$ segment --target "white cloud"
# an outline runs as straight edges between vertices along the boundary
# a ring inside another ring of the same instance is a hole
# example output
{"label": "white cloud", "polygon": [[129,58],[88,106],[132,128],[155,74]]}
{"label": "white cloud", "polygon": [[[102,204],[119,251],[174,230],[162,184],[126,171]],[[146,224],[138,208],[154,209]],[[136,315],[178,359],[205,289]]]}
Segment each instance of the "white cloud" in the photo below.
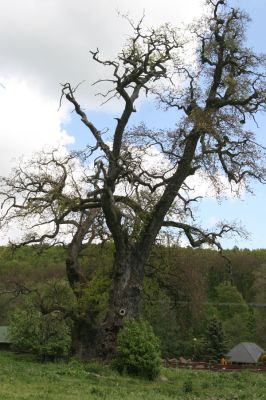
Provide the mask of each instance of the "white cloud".
{"label": "white cloud", "polygon": [[146,14],[145,24],[157,26],[168,21],[177,26],[181,21],[187,22],[200,13],[202,0],[169,0],[164,4],[150,0],[99,0],[93,4],[86,0],[8,0],[1,5],[0,22],[0,33],[1,37],[0,48],[1,59],[0,70],[0,101],[1,109],[0,132],[1,157],[0,166],[0,175],[6,174],[10,166],[10,160],[23,154],[28,155],[46,145],[51,146],[68,143],[72,140],[61,127],[68,114],[67,109],[57,111],[61,88],[60,83],[70,82],[74,84],[86,80],[79,92],[83,106],[92,109],[101,101],[93,95],[99,90],[90,86],[94,81],[108,75],[108,71],[103,72],[102,67],[91,60],[90,50],[99,47],[103,57],[114,57],[126,41],[130,31],[130,26],[126,20],[117,16],[117,9],[122,13],[129,13],[130,18],[137,20],[141,17],[144,9]]}
{"label": "white cloud", "polygon": [[230,184],[228,180],[225,176],[221,174],[217,174],[215,178],[216,182],[214,186],[213,182],[207,174],[203,172],[196,172],[196,174],[187,178],[186,182],[192,190],[191,194],[195,197],[200,196],[204,198],[215,199],[228,199],[233,200],[238,198],[244,195],[245,189],[243,185],[237,185],[233,183]]}
{"label": "white cloud", "polygon": [[37,83],[40,87],[43,93],[47,93],[57,99],[61,93],[59,83],[64,82],[76,83],[83,80],[88,82],[83,88],[83,94],[88,99],[88,105],[95,105],[95,100],[91,94],[90,84],[102,76],[102,70],[98,64],[90,61],[91,57],[89,51],[99,47],[104,57],[115,56],[125,42],[130,32],[130,27],[125,19],[117,17],[117,9],[124,13],[128,12],[133,19],[137,20],[141,17],[144,9],[146,15],[145,24],[156,26],[169,21],[175,25],[179,25],[181,21],[187,22],[201,13],[202,0],[168,0],[164,3],[147,0],[99,0],[92,3],[86,0],[8,0],[1,5],[0,24],[0,33],[1,37],[0,50],[1,56],[0,75],[7,77],[14,77]]}
{"label": "white cloud", "polygon": [[1,110],[0,127],[0,146],[1,150],[0,167],[0,175],[5,175],[9,170],[11,160],[19,157],[23,155],[28,156],[46,146],[54,148],[60,145],[65,145],[73,142],[74,138],[68,135],[61,125],[68,117],[67,108],[61,108],[58,112],[58,104],[55,100],[43,95],[35,86],[29,85],[26,81],[22,81],[15,79],[0,79],[2,85],[0,88],[0,106]]}

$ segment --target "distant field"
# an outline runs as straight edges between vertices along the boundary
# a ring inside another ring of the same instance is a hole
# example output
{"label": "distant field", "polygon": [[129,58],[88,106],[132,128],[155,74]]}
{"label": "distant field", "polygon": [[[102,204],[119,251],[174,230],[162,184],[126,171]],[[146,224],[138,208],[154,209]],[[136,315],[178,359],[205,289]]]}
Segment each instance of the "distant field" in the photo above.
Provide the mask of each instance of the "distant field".
{"label": "distant field", "polygon": [[0,400],[66,400],[70,399],[81,400],[166,400],[170,399],[175,400],[187,399],[224,400],[253,400],[266,399],[266,375],[246,371],[239,373],[218,373],[201,371],[175,370],[163,370],[161,378],[154,382],[148,382],[143,380],[120,376],[107,367],[102,367],[96,364],[83,364],[75,360],[68,363],[49,363],[41,364],[28,357],[6,353],[0,353]]}

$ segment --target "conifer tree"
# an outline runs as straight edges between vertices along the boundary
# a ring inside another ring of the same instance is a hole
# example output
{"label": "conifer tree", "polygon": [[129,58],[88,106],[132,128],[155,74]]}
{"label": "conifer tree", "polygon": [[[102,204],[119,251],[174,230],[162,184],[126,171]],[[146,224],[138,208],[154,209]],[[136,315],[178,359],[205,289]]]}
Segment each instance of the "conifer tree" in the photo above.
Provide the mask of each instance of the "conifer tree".
{"label": "conifer tree", "polygon": [[225,340],[222,323],[215,314],[210,320],[205,334],[205,351],[206,357],[209,361],[220,362],[221,358],[225,356],[226,350],[226,345]]}

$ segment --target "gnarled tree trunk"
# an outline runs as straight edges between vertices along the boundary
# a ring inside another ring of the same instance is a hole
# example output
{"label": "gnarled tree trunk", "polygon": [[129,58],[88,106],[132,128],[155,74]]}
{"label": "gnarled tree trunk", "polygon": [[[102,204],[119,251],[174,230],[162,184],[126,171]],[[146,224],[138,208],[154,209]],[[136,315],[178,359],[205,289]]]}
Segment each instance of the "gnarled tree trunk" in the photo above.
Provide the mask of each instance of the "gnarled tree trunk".
{"label": "gnarled tree trunk", "polygon": [[116,341],[118,332],[122,328],[124,318],[134,318],[138,316],[139,304],[141,298],[144,275],[144,263],[142,257],[139,257],[133,249],[128,249],[125,259],[115,259],[114,264],[114,269],[112,283],[109,294],[109,302],[107,314],[104,323],[99,351],[104,358],[112,358],[116,353]]}

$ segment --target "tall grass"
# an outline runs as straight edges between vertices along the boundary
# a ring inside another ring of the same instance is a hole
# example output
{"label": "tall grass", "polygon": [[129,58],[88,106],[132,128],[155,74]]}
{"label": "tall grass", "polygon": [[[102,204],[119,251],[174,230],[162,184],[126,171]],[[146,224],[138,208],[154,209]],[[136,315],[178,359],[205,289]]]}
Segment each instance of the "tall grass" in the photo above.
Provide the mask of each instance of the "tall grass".
{"label": "tall grass", "polygon": [[225,400],[255,400],[266,399],[266,375],[247,371],[230,373],[226,372],[220,373],[204,371],[192,371],[180,369],[162,371],[163,376],[152,382],[119,375],[108,367],[95,363],[85,364],[73,359],[68,363],[39,363],[29,356],[16,355],[11,353],[0,353],[0,400],[100,400],[182,400],[186,399]]}

